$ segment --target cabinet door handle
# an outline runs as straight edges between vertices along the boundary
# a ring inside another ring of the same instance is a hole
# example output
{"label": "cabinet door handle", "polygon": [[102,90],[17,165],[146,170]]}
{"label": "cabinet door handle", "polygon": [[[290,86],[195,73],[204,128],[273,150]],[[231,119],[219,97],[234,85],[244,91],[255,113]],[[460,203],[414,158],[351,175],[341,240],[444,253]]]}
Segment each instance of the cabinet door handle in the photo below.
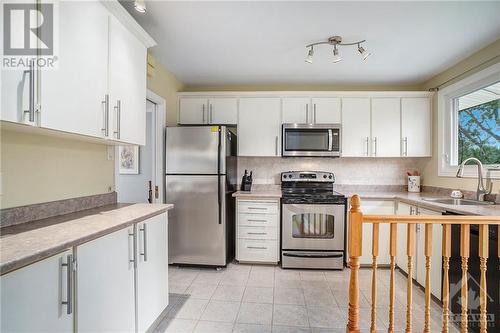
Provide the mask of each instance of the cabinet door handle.
{"label": "cabinet door handle", "polygon": [[35,65],[34,60],[30,60],[29,65],[29,104],[28,108],[29,114],[29,121],[34,123],[35,119],[34,115],[35,111]]}
{"label": "cabinet door handle", "polygon": [[143,252],[139,254],[143,256],[145,262],[147,262],[147,225],[144,223],[142,228],[138,229],[142,232],[143,232]]}
{"label": "cabinet door handle", "polygon": [[267,233],[263,232],[249,232],[246,234],[253,235],[267,235]]}
{"label": "cabinet door handle", "polygon": [[103,126],[102,131],[105,137],[106,135],[106,138],[109,134],[109,94],[105,94],[105,98],[104,101],[100,102],[104,105],[103,116]]}
{"label": "cabinet door handle", "polygon": [[247,246],[248,249],[267,249],[267,247],[257,246]]}
{"label": "cabinet door handle", "polygon": [[403,139],[404,148],[403,151],[403,155],[406,156],[408,155],[408,139],[409,138],[405,137]]}
{"label": "cabinet door handle", "polygon": [[116,139],[120,139],[121,133],[121,100],[117,100],[117,103],[114,109],[116,113],[116,129],[114,132]]}
{"label": "cabinet door handle", "polygon": [[316,104],[314,104],[313,109],[314,107],[313,114],[313,123],[316,123]]}
{"label": "cabinet door handle", "polygon": [[74,255],[70,254],[65,258],[67,258],[67,262],[61,264],[62,267],[66,267],[67,273],[66,277],[67,281],[67,300],[61,302],[62,305],[66,305],[67,307],[67,314],[71,314],[73,311],[73,272],[74,268],[73,261],[73,256]]}
{"label": "cabinet door handle", "polygon": [[369,156],[369,137],[367,137],[365,138],[366,150],[365,155],[368,156]]}
{"label": "cabinet door handle", "polygon": [[210,104],[209,107],[210,108],[209,113],[210,111],[209,115],[210,119],[209,120],[210,123],[213,123],[213,113],[212,104]]}
{"label": "cabinet door handle", "polygon": [[309,123],[309,115],[308,104],[304,105],[306,106],[306,123]]}
{"label": "cabinet door handle", "polygon": [[276,136],[275,139],[275,155],[278,156],[278,136]]}
{"label": "cabinet door handle", "polygon": [[377,156],[377,137],[374,137],[374,156]]}
{"label": "cabinet door handle", "polygon": [[248,207],[249,210],[267,210],[267,208],[263,207]]}
{"label": "cabinet door handle", "polygon": [[202,123],[205,123],[205,104],[203,104],[202,107]]}
{"label": "cabinet door handle", "polygon": [[135,268],[136,267],[137,267],[136,263],[136,259],[137,247],[135,239],[135,227],[133,227],[133,231],[128,233],[129,238],[129,242],[131,237],[132,239],[132,247],[133,251],[132,255],[132,259],[129,258],[129,263],[133,263]]}

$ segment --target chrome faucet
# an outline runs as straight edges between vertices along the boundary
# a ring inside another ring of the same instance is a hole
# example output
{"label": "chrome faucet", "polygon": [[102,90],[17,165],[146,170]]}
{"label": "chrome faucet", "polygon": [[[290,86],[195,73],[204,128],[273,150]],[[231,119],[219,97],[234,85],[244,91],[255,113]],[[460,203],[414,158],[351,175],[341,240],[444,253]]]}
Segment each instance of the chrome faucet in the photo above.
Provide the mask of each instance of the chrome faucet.
{"label": "chrome faucet", "polygon": [[478,183],[476,195],[476,199],[479,201],[484,201],[485,194],[486,195],[487,195],[491,193],[492,189],[492,184],[490,183],[489,187],[487,190],[484,186],[482,171],[483,171],[483,166],[481,162],[481,161],[476,158],[472,157],[470,157],[463,161],[459,166],[456,176],[458,178],[462,178],[465,165],[468,163],[466,162],[472,161],[476,163],[478,168]]}

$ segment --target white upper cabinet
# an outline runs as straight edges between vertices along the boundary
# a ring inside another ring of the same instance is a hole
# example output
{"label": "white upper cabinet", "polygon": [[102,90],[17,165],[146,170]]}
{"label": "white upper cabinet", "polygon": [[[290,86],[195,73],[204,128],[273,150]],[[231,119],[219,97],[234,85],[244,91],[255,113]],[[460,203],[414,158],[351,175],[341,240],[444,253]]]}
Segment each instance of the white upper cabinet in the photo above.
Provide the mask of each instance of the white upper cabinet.
{"label": "white upper cabinet", "polygon": [[310,98],[296,97],[288,97],[282,99],[282,104],[283,112],[282,123],[298,123],[303,124],[312,122],[312,111],[310,103]]}
{"label": "white upper cabinet", "polygon": [[329,98],[312,98],[312,123],[323,124],[341,123],[341,99],[339,98],[327,97]]}
{"label": "white upper cabinet", "polygon": [[402,149],[402,156],[409,156],[413,157],[426,156],[431,156],[431,99],[426,97],[406,98],[407,97],[401,99]]}
{"label": "white upper cabinet", "polygon": [[342,98],[342,156],[355,157],[370,156],[370,98]]}
{"label": "white upper cabinet", "polygon": [[281,110],[281,99],[268,97],[264,98],[240,98],[239,110],[238,131],[238,156],[280,156],[280,142]]}
{"label": "white upper cabinet", "polygon": [[237,123],[237,112],[238,104],[236,98],[222,98],[210,98],[208,102],[208,115],[207,119],[209,124],[226,125],[233,125]]}
{"label": "white upper cabinet", "polygon": [[372,152],[371,156],[378,157],[400,157],[400,130],[400,98],[372,98],[371,104],[372,144],[371,150]]}
{"label": "white upper cabinet", "polygon": [[181,124],[191,125],[194,124],[204,124],[208,123],[208,114],[207,105],[208,101],[207,98],[179,98],[179,118],[178,123]]}
{"label": "white upper cabinet", "polygon": [[108,24],[109,12],[101,3],[96,1],[78,2],[58,1],[59,9],[59,23],[62,28],[59,31],[59,47],[58,68],[54,70],[44,70],[41,74],[41,126],[48,128],[97,137],[104,136],[104,107],[103,102],[107,93],[108,53]]}
{"label": "white upper cabinet", "polygon": [[109,28],[109,118],[110,138],[123,142],[134,144],[145,145],[146,127],[146,65],[147,49],[139,39],[121,23],[115,17],[111,16]]}

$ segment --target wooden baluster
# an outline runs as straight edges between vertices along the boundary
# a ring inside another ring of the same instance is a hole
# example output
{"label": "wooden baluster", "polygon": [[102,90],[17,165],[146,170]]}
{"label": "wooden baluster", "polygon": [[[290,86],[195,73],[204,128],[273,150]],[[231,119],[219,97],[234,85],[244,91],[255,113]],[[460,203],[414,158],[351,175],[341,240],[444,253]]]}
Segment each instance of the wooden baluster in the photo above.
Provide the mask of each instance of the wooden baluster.
{"label": "wooden baluster", "polygon": [[349,241],[348,245],[350,272],[349,295],[348,322],[347,327],[347,333],[360,333],[359,322],[359,258],[362,254],[362,225],[363,217],[359,208],[360,206],[360,199],[358,195],[354,195],[351,199],[351,208],[349,214]]}
{"label": "wooden baluster", "polygon": [[390,293],[389,316],[389,323],[388,332],[394,332],[394,317],[395,295],[395,261],[397,245],[397,223],[391,223],[390,226],[390,271]]}
{"label": "wooden baluster", "polygon": [[468,302],[468,260],[470,253],[470,225],[464,225],[461,225],[460,240],[461,266],[462,270],[461,287],[461,333],[468,333],[468,320],[467,316]]}
{"label": "wooden baluster", "polygon": [[415,243],[414,245],[415,239],[415,224],[407,224],[407,245],[408,267],[407,290],[407,298],[406,321],[406,333],[412,333],[412,290],[413,286],[412,282],[413,268],[413,264],[412,262],[414,253]]}
{"label": "wooden baluster", "polygon": [[376,319],[377,289],[376,275],[377,267],[377,258],[379,250],[379,223],[373,224],[372,243],[372,291],[371,298],[372,296],[371,313],[371,319],[370,332],[376,332]]}
{"label": "wooden baluster", "polygon": [[489,230],[488,225],[479,225],[479,246],[480,268],[481,275],[480,278],[480,333],[487,333],[487,300],[488,302],[486,274],[488,254],[489,240]]}
{"label": "wooden baluster", "polygon": [[430,305],[431,295],[430,272],[431,264],[430,260],[432,253],[432,242],[433,242],[432,238],[433,232],[432,234],[433,224],[426,224],[425,227],[424,251],[425,259],[426,276],[425,281],[425,310],[424,333],[430,332]]}
{"label": "wooden baluster", "polygon": [[442,245],[443,267],[443,275],[442,296],[443,308],[442,333],[448,333],[449,327],[449,262],[451,255],[451,225],[446,223],[443,227]]}

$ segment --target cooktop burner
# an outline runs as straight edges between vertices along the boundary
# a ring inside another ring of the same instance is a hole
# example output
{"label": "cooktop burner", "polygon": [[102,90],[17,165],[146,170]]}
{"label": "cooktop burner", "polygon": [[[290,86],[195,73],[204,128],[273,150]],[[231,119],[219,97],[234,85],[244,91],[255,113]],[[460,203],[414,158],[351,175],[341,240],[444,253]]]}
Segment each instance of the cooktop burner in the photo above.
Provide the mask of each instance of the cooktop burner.
{"label": "cooktop burner", "polygon": [[335,181],[334,173],[314,171],[290,171],[281,173],[281,179],[282,183],[281,187],[282,191],[282,199],[283,203],[308,204],[341,204],[346,202],[346,199],[344,195],[333,190],[333,185]]}

